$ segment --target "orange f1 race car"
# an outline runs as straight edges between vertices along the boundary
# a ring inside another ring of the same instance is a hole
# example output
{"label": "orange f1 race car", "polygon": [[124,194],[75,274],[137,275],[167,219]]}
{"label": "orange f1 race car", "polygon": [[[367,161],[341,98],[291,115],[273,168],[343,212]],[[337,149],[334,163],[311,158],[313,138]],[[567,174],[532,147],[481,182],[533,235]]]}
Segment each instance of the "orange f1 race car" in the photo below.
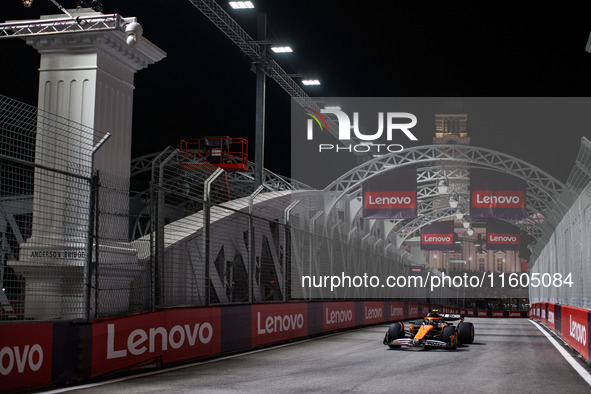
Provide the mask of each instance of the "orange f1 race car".
{"label": "orange f1 race car", "polygon": [[[408,330],[405,330],[404,323],[394,323],[390,325],[384,339],[383,343],[391,348],[399,348],[403,346],[426,348],[442,348],[452,350],[456,350],[459,344],[471,344],[474,340],[474,328],[472,323],[464,322],[463,316],[454,314],[440,314],[435,310],[427,314],[425,318],[409,324]],[[457,326],[447,323],[450,321],[456,321],[460,321]]]}

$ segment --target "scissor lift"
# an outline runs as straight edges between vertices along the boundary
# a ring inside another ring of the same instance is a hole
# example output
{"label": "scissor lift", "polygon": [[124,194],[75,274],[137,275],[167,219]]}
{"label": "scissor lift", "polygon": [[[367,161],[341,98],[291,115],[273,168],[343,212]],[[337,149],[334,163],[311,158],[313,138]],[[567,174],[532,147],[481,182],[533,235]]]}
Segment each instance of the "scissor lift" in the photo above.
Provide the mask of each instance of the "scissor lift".
{"label": "scissor lift", "polygon": [[210,137],[191,139],[185,139],[180,141],[180,164],[181,168],[186,170],[195,169],[199,169],[208,164],[213,165],[228,171],[248,171],[248,141],[242,138],[234,138],[225,136],[215,137]]}

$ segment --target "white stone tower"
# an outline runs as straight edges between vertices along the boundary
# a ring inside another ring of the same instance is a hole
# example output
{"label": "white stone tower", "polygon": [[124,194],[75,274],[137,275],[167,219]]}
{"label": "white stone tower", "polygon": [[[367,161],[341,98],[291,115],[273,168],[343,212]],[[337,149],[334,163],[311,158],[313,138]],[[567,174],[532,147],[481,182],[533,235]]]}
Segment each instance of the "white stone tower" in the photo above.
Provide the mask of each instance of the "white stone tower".
{"label": "white stone tower", "polygon": [[[26,42],[41,54],[38,109],[88,126],[90,134],[83,135],[79,128],[58,131],[45,121],[39,121],[37,129],[35,163],[38,167],[35,172],[32,236],[21,247],[19,259],[10,265],[25,278],[25,318],[41,320],[60,319],[85,319],[88,306],[88,258],[90,207],[90,188],[87,182],[59,173],[76,174],[83,178],[91,178],[93,169],[118,181],[118,189],[129,187],[134,76],[136,72],[164,58],[164,52],[141,36],[141,27],[136,22],[116,15],[117,24],[111,29],[84,29],[74,32],[26,36]],[[116,257],[126,262],[124,269],[104,269],[102,280],[108,280],[110,275],[118,281],[118,289],[131,282],[137,270],[137,252],[127,244],[127,231],[128,195],[124,193],[107,194],[100,197],[118,212],[117,219],[108,223],[110,245],[100,245],[101,262]],[[88,9],[68,11],[75,18],[102,18],[104,14]],[[24,22],[46,24],[64,15],[41,16],[41,20]],[[127,288],[117,295],[124,309],[129,297]],[[98,149],[97,145],[102,135],[94,130],[110,134],[110,138]],[[57,171],[43,170],[43,166]]]}

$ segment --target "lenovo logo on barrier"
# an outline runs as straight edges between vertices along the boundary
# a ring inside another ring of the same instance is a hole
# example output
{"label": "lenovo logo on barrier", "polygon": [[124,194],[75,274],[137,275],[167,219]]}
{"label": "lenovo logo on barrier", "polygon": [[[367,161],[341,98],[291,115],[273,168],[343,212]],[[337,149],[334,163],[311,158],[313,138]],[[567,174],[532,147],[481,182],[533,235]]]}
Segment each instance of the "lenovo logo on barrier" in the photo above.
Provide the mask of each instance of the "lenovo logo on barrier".
{"label": "lenovo logo on barrier", "polygon": [[495,190],[474,190],[472,193],[472,206],[478,208],[524,208],[525,204],[524,191],[520,190],[509,191]]}
{"label": "lenovo logo on barrier", "polygon": [[302,303],[286,305],[273,304],[265,305],[252,305],[251,312],[252,345],[256,346],[308,335],[308,322],[307,305]]}
{"label": "lenovo logo on barrier", "polygon": [[268,316],[264,319],[264,324],[261,324],[261,313],[257,311],[257,334],[270,334],[278,332],[283,332],[304,328],[304,315],[299,313],[300,314]]}
{"label": "lenovo logo on barrier", "polygon": [[585,325],[581,324],[571,318],[573,317],[571,315],[569,318],[570,325],[570,329],[569,333],[571,337],[581,345],[586,346],[587,342],[587,330]]}
{"label": "lenovo logo on barrier", "polygon": [[394,319],[403,319],[404,317],[404,311],[403,307],[397,306],[391,306],[390,315],[391,318]]}
{"label": "lenovo logo on barrier", "polygon": [[6,346],[0,350],[0,374],[5,375],[9,375],[13,370],[16,365],[16,372],[20,374],[25,373],[25,367],[27,367],[34,372],[39,370],[43,363],[43,356],[44,356],[42,347],[38,344],[34,344],[33,346],[27,345],[23,347],[17,346],[10,347]]}
{"label": "lenovo logo on barrier", "polygon": [[452,244],[453,242],[453,236],[450,234],[422,234],[422,240],[423,244],[441,245],[444,244]]}
{"label": "lenovo logo on barrier", "polygon": [[555,323],[554,317],[554,313],[553,311],[549,311],[548,314],[548,323],[553,323],[551,324]]}
{"label": "lenovo logo on barrier", "polygon": [[348,323],[353,321],[353,311],[350,309],[340,310],[336,310],[330,311],[329,308],[325,308],[325,324],[328,325],[344,323]]}
{"label": "lenovo logo on barrier", "polygon": [[371,308],[365,307],[365,319],[369,320],[370,319],[379,319],[383,317],[383,309],[378,307],[379,308]]}
{"label": "lenovo logo on barrier", "polygon": [[108,324],[107,349],[107,359],[113,359],[126,357],[128,353],[136,356],[146,353],[153,353],[168,350],[169,345],[171,349],[179,349],[187,345],[192,347],[198,344],[206,344],[211,341],[213,334],[213,329],[210,323],[206,322],[201,324],[187,325],[175,325],[169,330],[163,327],[149,328],[146,330],[139,328],[134,330],[128,335],[125,348],[115,350],[115,324]]}
{"label": "lenovo logo on barrier", "polygon": [[492,233],[488,233],[487,235],[488,243],[511,244],[519,244],[519,235],[517,234],[512,234]]}
{"label": "lenovo logo on barrier", "polygon": [[365,192],[365,208],[372,209],[406,209],[415,208],[415,192]]}

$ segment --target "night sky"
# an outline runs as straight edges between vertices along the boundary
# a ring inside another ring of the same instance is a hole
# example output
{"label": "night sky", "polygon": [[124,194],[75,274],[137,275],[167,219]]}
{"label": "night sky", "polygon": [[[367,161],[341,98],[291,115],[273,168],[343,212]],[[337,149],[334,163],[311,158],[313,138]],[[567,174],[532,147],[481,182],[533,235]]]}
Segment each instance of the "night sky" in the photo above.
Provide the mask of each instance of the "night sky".
{"label": "night sky", "polygon": [[[320,79],[322,86],[303,88],[312,97],[585,97],[591,96],[591,55],[585,49],[591,26],[586,9],[569,6],[549,8],[538,4],[526,6],[512,2],[440,2],[435,5],[419,2],[317,0],[295,1],[255,1],[258,9],[267,12],[270,37],[293,47],[294,53],[274,57],[286,71]],[[105,1],[104,12],[138,17],[147,38],[168,53],[166,59],[136,74],[132,157],[163,150],[167,145],[176,146],[180,139],[217,135],[244,137],[250,140],[252,162],[254,158],[255,80],[248,58],[188,1]],[[500,124],[494,132],[479,133],[477,121],[470,124],[469,117],[468,126],[473,145],[501,151],[529,162],[565,181],[573,165],[582,135],[591,138],[589,127],[572,123],[553,133],[540,133],[535,127],[513,130]],[[36,106],[39,55],[19,39],[2,39],[0,43],[0,93]],[[270,79],[267,85],[266,167],[279,174],[290,176],[290,97]],[[24,8],[19,0],[3,0],[0,4],[0,20],[35,19],[42,14],[60,14],[50,0],[34,0],[32,8]],[[256,17],[254,11],[233,11],[220,0],[233,18],[254,37]],[[59,3],[66,8],[75,8],[77,1],[63,1]],[[540,110],[540,118],[548,113]]]}

